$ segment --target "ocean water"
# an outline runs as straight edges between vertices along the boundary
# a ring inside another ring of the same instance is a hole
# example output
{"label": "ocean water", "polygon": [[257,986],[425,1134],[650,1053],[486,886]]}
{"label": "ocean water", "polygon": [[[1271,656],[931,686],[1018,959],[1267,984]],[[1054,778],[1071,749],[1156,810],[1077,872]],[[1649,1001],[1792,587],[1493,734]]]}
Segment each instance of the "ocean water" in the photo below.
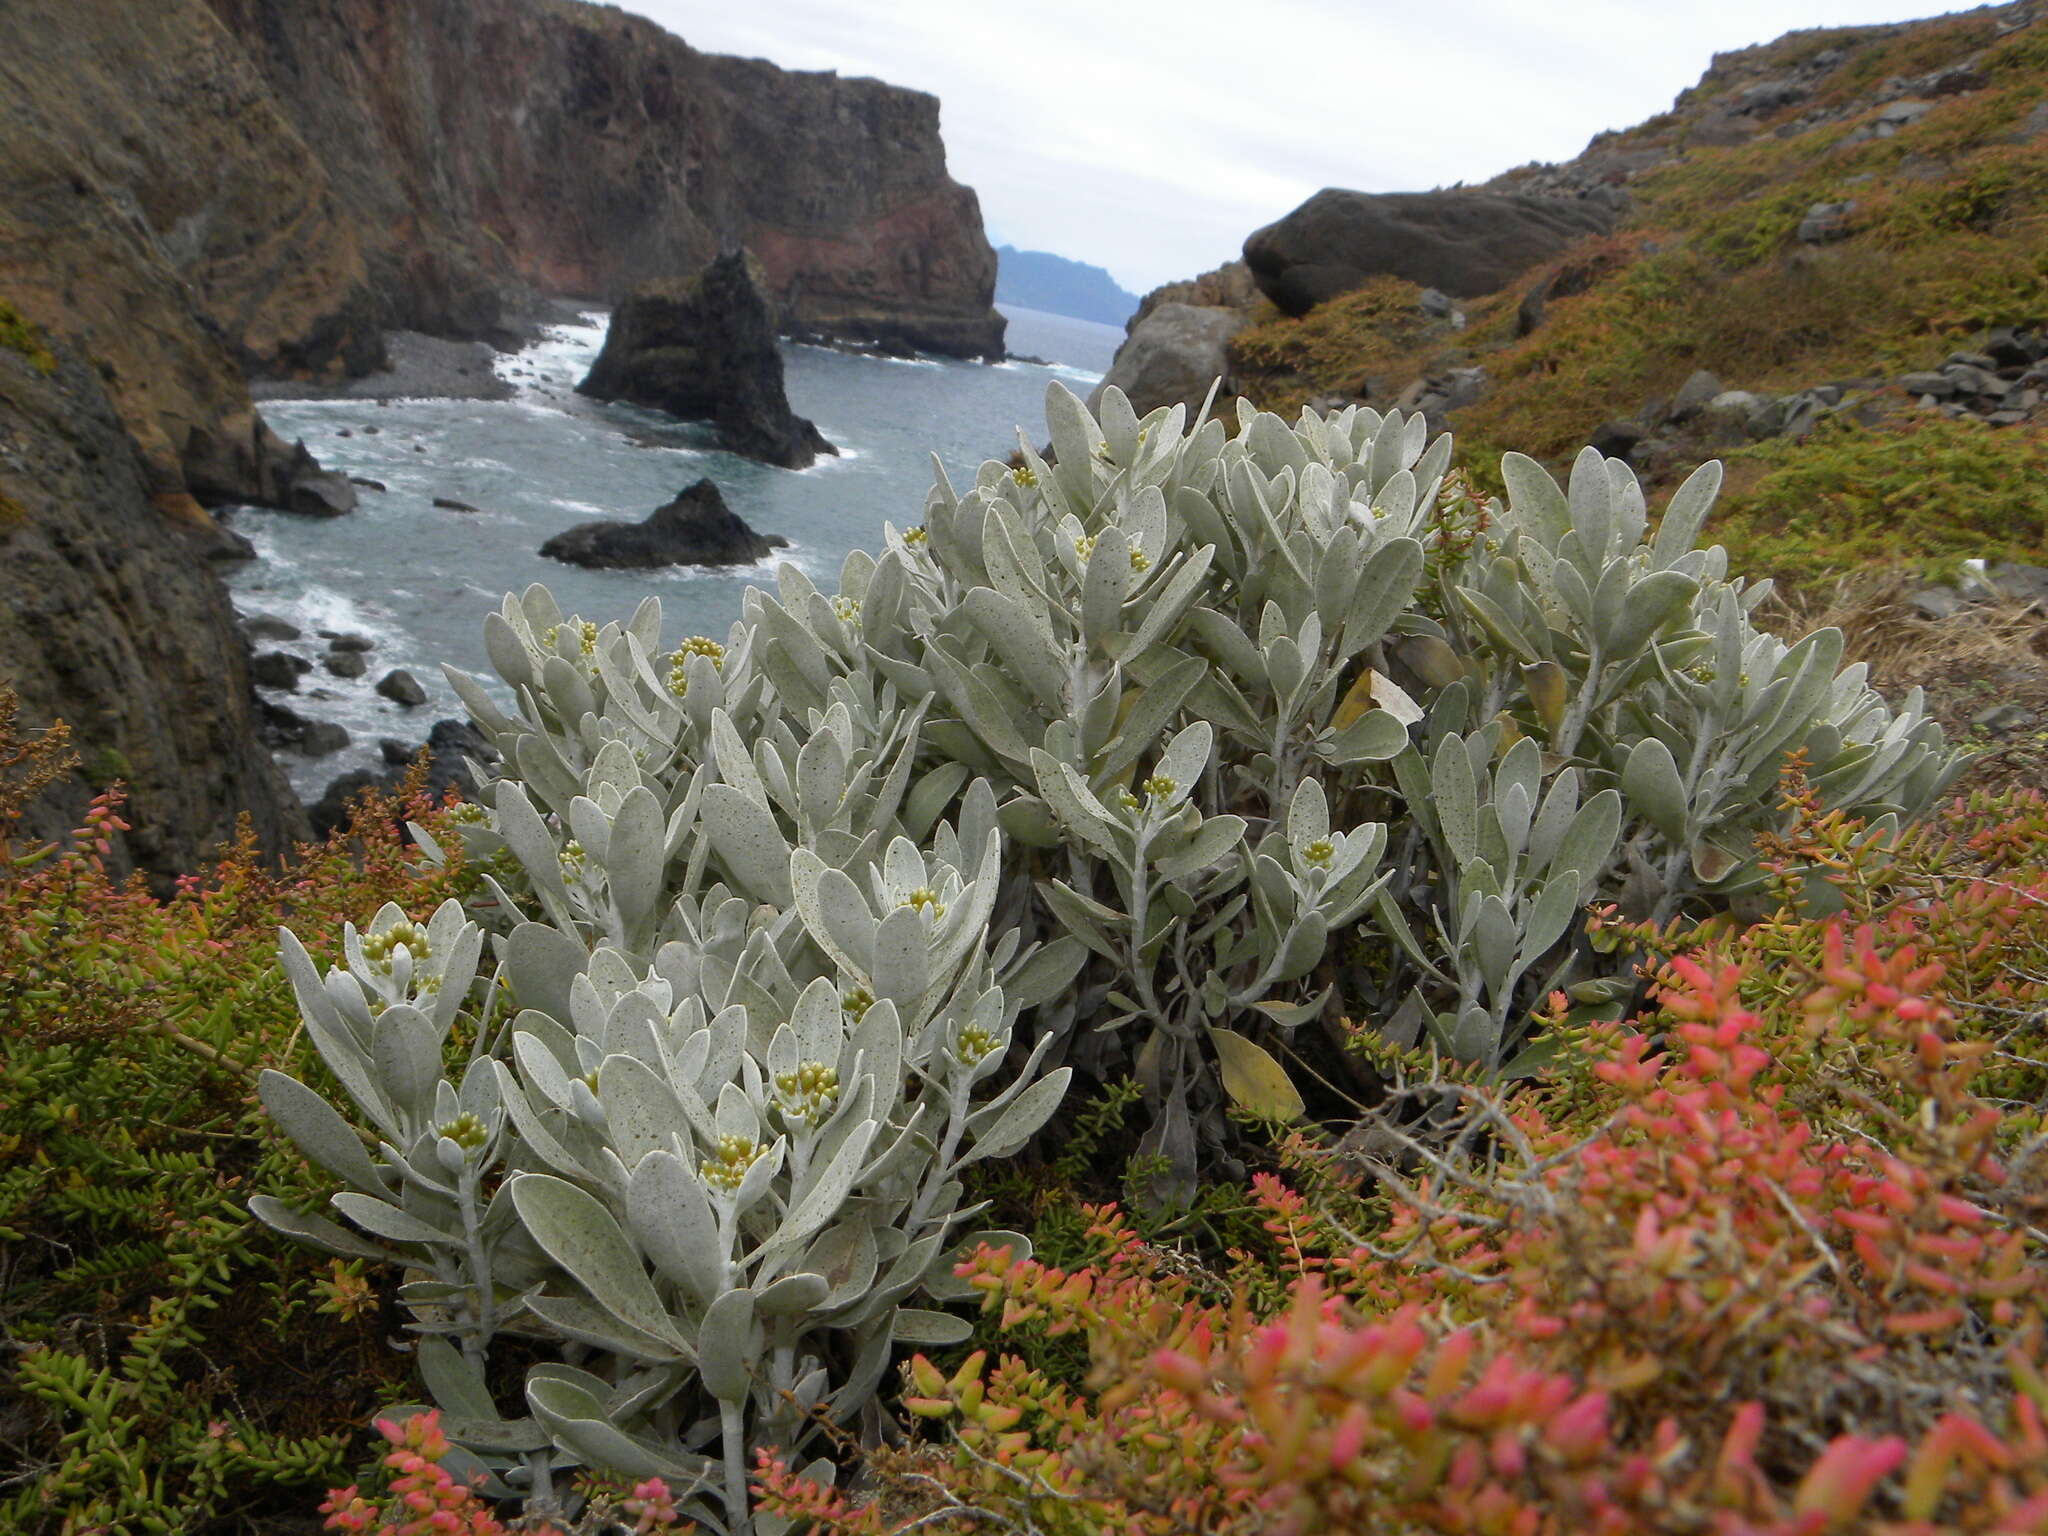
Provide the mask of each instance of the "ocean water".
{"label": "ocean water", "polygon": [[[302,641],[261,642],[317,662],[296,693],[269,693],[305,716],[341,723],[353,738],[347,750],[316,758],[281,754],[297,789],[311,799],[338,773],[377,762],[380,736],[420,741],[433,720],[463,713],[440,671],[442,662],[489,676],[480,627],[505,594],[542,580],[566,610],[596,621],[625,618],[648,592],[662,597],[667,635],[722,634],[738,615],[747,585],[773,586],[774,565],[787,560],[830,588],[849,549],[876,547],[885,521],[902,527],[919,521],[935,453],[958,486],[985,460],[1014,450],[1019,426],[1042,442],[1044,390],[1055,378],[1085,397],[1109,365],[1120,330],[1007,305],[1010,350],[1047,363],[880,359],[808,346],[784,346],[790,403],[841,450],[804,472],[767,467],[716,449],[708,429],[628,406],[600,404],[573,393],[602,343],[606,315],[595,310],[497,363],[517,393],[510,400],[266,401],[264,415],[285,439],[302,438],[324,466],[385,484],[385,492],[361,489],[357,511],[329,521],[241,508],[230,519],[260,556],[234,569],[229,584],[239,612],[279,616],[306,631]],[[626,572],[586,570],[539,557],[542,541],[589,518],[639,519],[706,475],[756,532],[784,535],[792,544],[759,566]],[[335,679],[318,666],[321,629],[374,640],[363,678]],[[428,704],[407,711],[375,694],[374,683],[394,667],[409,670],[429,692]],[[481,508],[470,514],[433,506],[436,496]]]}

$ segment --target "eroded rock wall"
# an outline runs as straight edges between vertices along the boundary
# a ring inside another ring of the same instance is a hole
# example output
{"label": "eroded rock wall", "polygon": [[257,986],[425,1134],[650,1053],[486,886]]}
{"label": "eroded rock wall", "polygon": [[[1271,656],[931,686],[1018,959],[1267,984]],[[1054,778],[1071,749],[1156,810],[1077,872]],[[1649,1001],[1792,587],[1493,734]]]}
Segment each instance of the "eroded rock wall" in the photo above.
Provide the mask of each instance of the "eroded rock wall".
{"label": "eroded rock wall", "polygon": [[501,320],[498,299],[523,284],[546,292],[614,298],[641,282],[693,272],[726,248],[744,244],[762,259],[788,325],[826,338],[966,356],[999,354],[1003,322],[991,307],[996,269],[974,194],[947,175],[935,97],[870,80],[785,71],[767,63],[701,53],[646,19],[571,0],[209,0],[224,24],[262,70],[306,141],[318,147],[343,202],[357,218],[391,323],[447,334],[489,336]]}

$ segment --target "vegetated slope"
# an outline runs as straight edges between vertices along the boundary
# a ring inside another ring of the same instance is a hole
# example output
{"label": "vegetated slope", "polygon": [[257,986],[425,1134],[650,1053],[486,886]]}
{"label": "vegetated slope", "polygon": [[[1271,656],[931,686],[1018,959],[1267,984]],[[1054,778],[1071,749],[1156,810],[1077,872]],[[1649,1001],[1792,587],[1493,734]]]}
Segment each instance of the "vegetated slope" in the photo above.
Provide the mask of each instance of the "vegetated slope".
{"label": "vegetated slope", "polygon": [[1618,227],[1452,313],[1425,310],[1418,286],[1384,276],[1290,320],[1259,300],[1229,350],[1234,384],[1265,406],[1285,408],[1327,394],[1424,407],[1459,431],[1469,462],[1482,473],[1509,446],[1557,459],[1593,439],[1662,482],[1709,455],[1729,460],[1730,483],[1720,536],[1749,548],[1744,560],[1796,576],[1892,558],[2041,557],[2048,504],[2048,365],[2048,12],[2022,3],[1908,24],[1796,32],[1768,45],[1723,55],[1666,115],[1596,139],[1575,162],[1508,171],[1493,187],[1574,197],[1619,187],[1626,199]]}
{"label": "vegetated slope", "polygon": [[1020,250],[1008,245],[997,247],[998,269],[996,296],[999,301],[1105,324],[1123,325],[1138,307],[1139,297],[1123,289],[1106,269],[1048,252]]}

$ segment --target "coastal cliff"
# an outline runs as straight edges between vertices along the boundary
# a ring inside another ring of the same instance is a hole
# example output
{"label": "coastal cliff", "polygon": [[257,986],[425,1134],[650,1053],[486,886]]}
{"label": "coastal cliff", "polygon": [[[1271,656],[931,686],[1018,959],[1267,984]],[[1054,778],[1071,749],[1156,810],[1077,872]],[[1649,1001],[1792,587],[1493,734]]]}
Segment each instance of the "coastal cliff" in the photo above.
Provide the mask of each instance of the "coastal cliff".
{"label": "coastal cliff", "polygon": [[614,299],[640,283],[696,271],[722,250],[743,244],[760,258],[786,325],[796,333],[839,342],[967,357],[1000,356],[1003,322],[992,306],[996,267],[973,192],[947,176],[935,97],[881,83],[702,53],[650,22],[609,7],[551,0],[210,0],[213,11],[264,76],[305,142],[316,147],[362,238],[388,325],[490,338],[508,297],[522,289]]}
{"label": "coastal cliff", "polygon": [[0,553],[0,680],[19,692],[28,729],[66,718],[87,750],[82,768],[45,803],[65,827],[100,783],[118,776],[131,786],[129,861],[160,880],[195,866],[246,810],[266,851],[281,852],[306,827],[298,802],[255,738],[245,648],[210,558],[234,548],[205,509],[240,502],[290,507],[313,466],[267,429],[249,397],[251,375],[332,384],[383,366],[387,328],[499,340],[535,294],[616,297],[638,282],[697,270],[721,249],[744,243],[760,257],[787,327],[800,335],[891,350],[999,357],[1004,323],[991,304],[996,269],[974,194],[946,175],[936,98],[881,84],[702,54],[652,24],[608,8],[548,0],[29,0],[10,10],[0,62]]}

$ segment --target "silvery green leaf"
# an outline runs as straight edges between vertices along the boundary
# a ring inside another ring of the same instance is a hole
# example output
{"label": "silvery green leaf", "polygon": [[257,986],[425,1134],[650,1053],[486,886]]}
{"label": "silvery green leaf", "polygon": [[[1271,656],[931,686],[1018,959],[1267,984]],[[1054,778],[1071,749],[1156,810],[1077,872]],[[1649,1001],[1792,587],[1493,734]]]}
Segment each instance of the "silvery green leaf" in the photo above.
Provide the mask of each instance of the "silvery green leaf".
{"label": "silvery green leaf", "polygon": [[634,1361],[655,1362],[673,1361],[686,1356],[688,1350],[677,1340],[663,1339],[628,1324],[606,1308],[571,1296],[531,1295],[523,1299],[527,1311],[569,1339]]}
{"label": "silvery green leaf", "polygon": [[792,1206],[771,1240],[777,1250],[794,1250],[837,1214],[860,1175],[862,1162],[878,1128],[872,1120],[855,1125],[828,1163],[814,1169],[803,1187],[792,1190]]}
{"label": "silvery green leaf", "polygon": [[362,1259],[399,1266],[407,1265],[412,1261],[401,1252],[371,1243],[318,1213],[296,1211],[271,1195],[255,1195],[248,1202],[249,1211],[267,1226],[299,1242],[351,1259]]}
{"label": "silvery green leaf", "polygon": [[1571,510],[1566,498],[1551,477],[1536,460],[1518,452],[1508,452],[1501,461],[1502,478],[1508,490],[1511,515],[1523,527],[1531,531],[1545,547],[1554,550],[1565,532],[1571,529]]}
{"label": "silvery green leaf", "polygon": [[524,1172],[511,1180],[511,1200],[523,1225],[545,1252],[582,1285],[597,1302],[628,1325],[678,1346],[682,1344],[639,1259],[609,1211],[585,1190],[551,1175]]}
{"label": "silvery green leaf", "polygon": [[1301,914],[1292,925],[1283,943],[1274,974],[1275,981],[1291,981],[1307,975],[1321,959],[1327,947],[1328,921],[1321,911],[1311,909]]}
{"label": "silvery green leaf", "polygon": [[962,609],[1005,662],[1012,676],[1025,684],[1049,710],[1065,709],[1066,664],[1041,616],[1034,616],[1022,603],[990,588],[974,588],[966,594]]}
{"label": "silvery green leaf", "polygon": [[1461,865],[1478,856],[1477,790],[1465,739],[1450,734],[1441,742],[1433,760],[1431,776],[1433,810],[1455,863]]}
{"label": "silvery green leaf", "polygon": [[1214,732],[1208,721],[1198,720],[1179,731],[1169,742],[1157,762],[1155,773],[1173,782],[1177,786],[1170,799],[1184,798],[1200,780],[1208,766],[1213,752]]}
{"label": "silvery green leaf", "polygon": [[385,1200],[352,1191],[341,1191],[330,1197],[330,1203],[359,1226],[379,1237],[392,1241],[432,1246],[457,1244],[462,1241],[460,1235],[442,1231]]}
{"label": "silvery green leaf", "polygon": [[1654,571],[1629,587],[1617,617],[1601,636],[1606,655],[1618,660],[1631,658],[1641,652],[1647,641],[1700,592],[1699,584],[1694,578],[1672,570]]}
{"label": "silvery green leaf", "polygon": [[1328,836],[1330,829],[1327,801],[1320,781],[1306,777],[1296,790],[1289,807],[1286,823],[1286,834],[1290,842],[1300,846]]}
{"label": "silvery green leaf", "polygon": [[[500,1455],[515,1455],[548,1449],[552,1443],[551,1436],[534,1418],[524,1416],[511,1420],[500,1419],[494,1412],[485,1416],[461,1415],[443,1412],[438,1426],[456,1449]],[[454,1476],[461,1476],[445,1455],[441,1464]],[[481,1490],[489,1497],[489,1489]]]}
{"label": "silvery green leaf", "polygon": [[499,1093],[521,1141],[546,1164],[566,1176],[582,1179],[591,1178],[591,1171],[547,1129],[508,1066],[500,1060],[491,1063],[497,1074]]}
{"label": "silvery green leaf", "polygon": [[1399,615],[1413,602],[1415,590],[1423,574],[1424,552],[1420,543],[1410,537],[1395,538],[1372,552],[1361,571],[1343,627],[1339,648],[1341,656],[1352,656],[1383,638]]}
{"label": "silvery green leaf", "polygon": [[317,1166],[355,1188],[368,1193],[383,1193],[386,1188],[357,1133],[321,1095],[285,1074],[266,1068],[258,1078],[259,1097],[264,1108],[306,1157]]}
{"label": "silvery green leaf", "polygon": [[716,1398],[729,1403],[746,1398],[755,1364],[755,1293],[742,1286],[720,1294],[707,1309],[699,1331],[699,1372],[704,1385]]}
{"label": "silvery green leaf", "polygon": [[647,1153],[633,1170],[627,1193],[627,1216],[636,1242],[663,1275],[689,1292],[701,1304],[706,1304],[727,1285],[726,1254],[721,1250],[718,1222],[700,1180],[689,1166],[671,1151]]}
{"label": "silvery green leaf", "polygon": [[728,871],[757,898],[786,906],[792,901],[789,864],[791,849],[768,807],[728,784],[711,784],[705,789],[700,816],[703,829]]}
{"label": "silvery green leaf", "polygon": [[1502,607],[1486,594],[1461,584],[1453,589],[1455,596],[1493,641],[1524,662],[1535,662],[1547,659],[1544,649]]}
{"label": "silvery green leaf", "polygon": [[438,1406],[448,1414],[475,1420],[491,1420],[497,1418],[497,1411],[480,1366],[466,1357],[444,1338],[429,1334],[422,1337],[416,1346],[415,1359],[421,1376]]}
{"label": "silvery green leaf", "polygon": [[767,1317],[799,1316],[822,1309],[830,1293],[830,1285],[825,1277],[816,1273],[796,1272],[783,1276],[756,1293],[755,1308],[757,1315]]}
{"label": "silvery green leaf", "polygon": [[1670,498],[1651,547],[1652,563],[1657,569],[1667,568],[1695,547],[1701,530],[1721,487],[1724,469],[1718,460],[1710,460],[1697,468]]}
{"label": "silvery green leaf", "polygon": [[969,1125],[974,1134],[973,1144],[961,1159],[961,1166],[988,1157],[1007,1156],[1019,1150],[1029,1138],[1039,1130],[1061,1102],[1072,1075],[1072,1069],[1063,1066],[1041,1078],[1008,1103],[992,1123],[981,1128],[971,1117]]}
{"label": "silvery green leaf", "polygon": [[872,984],[876,996],[895,1001],[901,1009],[908,1010],[932,986],[933,976],[926,920],[918,910],[904,905],[891,911],[874,930]]}
{"label": "silvery green leaf", "polygon": [[1106,923],[1120,927],[1125,920],[1123,916],[1081,895],[1062,881],[1040,881],[1036,887],[1047,905],[1072,936],[1098,954],[1114,963],[1122,963],[1123,953],[1104,932]]}
{"label": "silvery green leaf", "polygon": [[1631,749],[1620,778],[1620,789],[1631,807],[1647,817],[1662,835],[1675,845],[1687,840],[1689,801],[1674,757],[1664,742],[1655,736],[1645,736]]}
{"label": "silvery green leaf", "polygon": [[393,1004],[375,1018],[372,1034],[372,1060],[379,1087],[402,1113],[418,1117],[430,1113],[435,1089],[441,1080],[439,1041],[427,1017],[409,1005]]}
{"label": "silvery green leaf", "polygon": [[1396,715],[1386,709],[1369,709],[1340,729],[1327,733],[1318,740],[1318,751],[1331,765],[1340,767],[1369,762],[1381,762],[1397,757],[1409,744],[1409,730]]}
{"label": "silvery green leaf", "polygon": [[1247,822],[1234,814],[1206,819],[1189,842],[1169,855],[1155,860],[1155,868],[1162,879],[1174,882],[1182,881],[1214,864],[1245,843]]}
{"label": "silvery green leaf", "polygon": [[535,1418],[546,1427],[557,1443],[583,1463],[631,1477],[661,1476],[680,1491],[709,1482],[715,1469],[706,1459],[673,1447],[656,1446],[607,1423],[603,1397],[583,1384],[589,1376],[565,1366],[545,1364],[530,1369],[525,1385],[525,1396]]}
{"label": "silvery green leaf", "polygon": [[1073,936],[1061,936],[1044,943],[1014,970],[1002,974],[1002,989],[1009,1005],[1023,1011],[1035,1008],[1067,991],[1086,959],[1086,947]]}
{"label": "silvery green leaf", "polygon": [[504,964],[515,996],[522,1008],[535,1010],[561,1020],[571,1018],[570,990],[573,982],[589,965],[588,951],[571,934],[544,923],[522,923],[515,927],[505,942]]}
{"label": "silvery green leaf", "polygon": [[1577,812],[1547,867],[1554,871],[1577,870],[1581,878],[1580,891],[1581,900],[1588,900],[1605,872],[1620,830],[1623,802],[1617,790],[1605,789],[1591,797]]}
{"label": "silvery green leaf", "polygon": [[1516,960],[1516,974],[1524,971],[1545,953],[1563,936],[1582,909],[1579,899],[1580,883],[1570,871],[1561,871],[1558,877],[1546,883],[1532,906],[1526,919]]}
{"label": "silvery green leaf", "polygon": [[865,1295],[878,1270],[878,1252],[874,1231],[865,1219],[857,1218],[837,1222],[817,1235],[798,1264],[803,1271],[823,1275],[830,1287],[825,1306],[836,1308],[851,1304]]}
{"label": "silvery green leaf", "polygon": [[484,623],[485,648],[493,667],[503,679],[515,689],[535,684],[537,680],[531,656],[515,630],[501,614],[487,614]]}
{"label": "silvery green leaf", "polygon": [[1176,662],[1147,685],[1127,692],[1128,710],[1111,741],[1092,766],[1091,778],[1099,784],[1108,782],[1124,769],[1156,749],[1159,736],[1178,713],[1191,692],[1205,677],[1209,665],[1199,657],[1188,657]]}
{"label": "silvery green leaf", "polygon": [[924,1309],[898,1308],[893,1315],[891,1334],[894,1342],[935,1347],[942,1347],[961,1343],[973,1335],[973,1324],[969,1319],[954,1314]]}
{"label": "silvery green leaf", "polygon": [[685,1111],[669,1082],[646,1063],[631,1055],[608,1055],[598,1068],[598,1088],[612,1145],[629,1172],[648,1154],[667,1146],[671,1134],[687,1121]]}
{"label": "silvery green leaf", "polygon": [[1121,529],[1109,527],[1097,535],[1094,551],[1087,562],[1080,609],[1083,633],[1089,644],[1099,647],[1107,637],[1120,629],[1122,604],[1133,574],[1129,542]]}
{"label": "silvery green leaf", "polygon": [[1048,384],[1045,403],[1046,419],[1057,461],[1058,482],[1080,516],[1093,507],[1094,489],[1093,457],[1106,447],[1102,434],[1083,403],[1057,379]]}
{"label": "silvery green leaf", "polygon": [[650,788],[640,784],[628,792],[612,820],[604,854],[608,890],[617,909],[627,942],[641,948],[650,939],[663,884],[665,819],[660,802]]}
{"label": "silvery green leaf", "polygon": [[1201,595],[1214,555],[1214,547],[1205,545],[1189,556],[1150,605],[1123,654],[1130,657],[1141,656],[1155,644],[1167,637]]}

